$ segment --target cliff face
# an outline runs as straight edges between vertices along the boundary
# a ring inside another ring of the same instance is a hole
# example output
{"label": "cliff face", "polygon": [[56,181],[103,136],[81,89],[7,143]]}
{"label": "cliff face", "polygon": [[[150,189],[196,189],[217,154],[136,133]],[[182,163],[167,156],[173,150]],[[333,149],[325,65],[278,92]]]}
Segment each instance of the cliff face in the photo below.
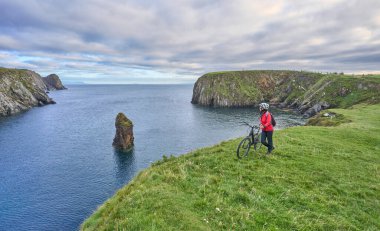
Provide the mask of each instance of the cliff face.
{"label": "cliff face", "polygon": [[233,71],[231,72],[223,72],[209,73],[204,75],[197,80],[194,86],[193,91],[192,103],[206,106],[225,107],[234,107],[255,106],[262,102],[267,102],[277,105],[281,107],[294,108],[307,117],[313,116],[321,110],[334,107],[347,107],[360,102],[380,102],[380,78],[370,77],[347,76],[334,74],[325,74],[305,72],[289,71]]}
{"label": "cliff face", "polygon": [[42,106],[47,104],[51,104],[55,103],[45,92],[47,89],[40,75],[32,71],[27,70],[0,68],[0,116],[8,116],[28,109],[35,106]]}
{"label": "cliff face", "polygon": [[47,90],[62,90],[67,89],[62,83],[58,76],[55,74],[51,74],[46,77],[43,77],[42,79],[45,84],[47,88]]}

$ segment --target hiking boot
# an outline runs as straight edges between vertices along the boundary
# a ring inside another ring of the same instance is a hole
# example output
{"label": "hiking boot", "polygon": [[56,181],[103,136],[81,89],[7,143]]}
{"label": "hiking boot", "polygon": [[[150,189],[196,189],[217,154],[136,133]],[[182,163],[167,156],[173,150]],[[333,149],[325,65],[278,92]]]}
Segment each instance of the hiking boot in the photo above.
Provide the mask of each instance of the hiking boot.
{"label": "hiking boot", "polygon": [[272,149],[268,150],[266,154],[266,155],[270,155],[275,148],[273,145]]}

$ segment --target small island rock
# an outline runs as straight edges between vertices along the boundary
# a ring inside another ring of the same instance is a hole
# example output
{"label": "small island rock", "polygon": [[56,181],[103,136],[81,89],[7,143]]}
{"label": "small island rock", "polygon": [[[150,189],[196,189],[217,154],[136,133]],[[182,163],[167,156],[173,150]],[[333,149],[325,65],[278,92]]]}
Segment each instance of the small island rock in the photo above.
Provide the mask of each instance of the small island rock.
{"label": "small island rock", "polygon": [[62,83],[58,75],[55,74],[51,74],[47,76],[42,78],[45,84],[48,91],[53,90],[63,90],[67,89]]}
{"label": "small island rock", "polygon": [[125,150],[132,148],[134,140],[133,131],[133,125],[132,121],[127,118],[123,113],[118,113],[117,117],[115,122],[116,132],[113,142],[113,146],[120,149]]}

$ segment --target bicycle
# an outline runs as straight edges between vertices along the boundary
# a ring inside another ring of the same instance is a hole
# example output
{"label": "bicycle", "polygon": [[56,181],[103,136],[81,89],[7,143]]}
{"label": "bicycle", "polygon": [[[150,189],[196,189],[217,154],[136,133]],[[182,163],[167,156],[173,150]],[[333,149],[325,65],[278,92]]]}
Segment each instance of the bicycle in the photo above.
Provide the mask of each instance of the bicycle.
{"label": "bicycle", "polygon": [[[244,125],[246,125],[250,127],[250,131],[249,135],[242,140],[239,145],[237,149],[237,157],[240,159],[247,156],[252,145],[253,145],[255,151],[259,150],[261,146],[260,138],[261,139],[260,127],[253,125],[253,126],[247,123],[248,122],[243,122]],[[257,128],[256,132],[253,131]]]}

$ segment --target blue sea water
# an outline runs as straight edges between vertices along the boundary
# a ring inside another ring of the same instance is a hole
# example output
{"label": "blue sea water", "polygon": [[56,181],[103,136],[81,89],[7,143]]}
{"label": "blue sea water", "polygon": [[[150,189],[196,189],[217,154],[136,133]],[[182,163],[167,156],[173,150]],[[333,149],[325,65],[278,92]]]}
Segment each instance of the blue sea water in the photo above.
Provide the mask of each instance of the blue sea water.
{"label": "blue sea water", "polygon": [[[77,230],[80,224],[100,205],[134,177],[137,173],[165,155],[180,155],[200,147],[209,146],[225,140],[246,135],[247,128],[239,124],[243,121],[258,121],[257,108],[230,109],[222,108],[207,108],[190,104],[192,93],[192,85],[71,85],[67,91],[56,91],[49,94],[58,104],[33,109],[11,117],[0,119],[0,230]],[[113,150],[112,143],[115,132],[114,122],[118,112],[124,112],[134,123],[135,146],[133,152],[123,153]],[[303,120],[295,114],[275,111],[278,128],[302,124]],[[231,158],[235,158],[235,154],[231,152]]]}

